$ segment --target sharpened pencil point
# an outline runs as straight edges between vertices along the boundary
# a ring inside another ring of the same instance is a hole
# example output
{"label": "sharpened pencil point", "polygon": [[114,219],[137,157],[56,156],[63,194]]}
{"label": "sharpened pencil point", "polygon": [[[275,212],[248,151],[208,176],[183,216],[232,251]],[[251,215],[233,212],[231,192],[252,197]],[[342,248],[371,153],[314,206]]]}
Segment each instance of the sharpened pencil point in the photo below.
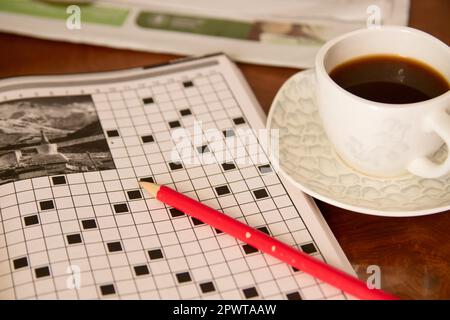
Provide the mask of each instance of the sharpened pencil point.
{"label": "sharpened pencil point", "polygon": [[149,182],[143,181],[139,181],[140,186],[145,190],[151,195],[155,197],[156,197],[157,194],[160,188],[160,186],[156,184]]}

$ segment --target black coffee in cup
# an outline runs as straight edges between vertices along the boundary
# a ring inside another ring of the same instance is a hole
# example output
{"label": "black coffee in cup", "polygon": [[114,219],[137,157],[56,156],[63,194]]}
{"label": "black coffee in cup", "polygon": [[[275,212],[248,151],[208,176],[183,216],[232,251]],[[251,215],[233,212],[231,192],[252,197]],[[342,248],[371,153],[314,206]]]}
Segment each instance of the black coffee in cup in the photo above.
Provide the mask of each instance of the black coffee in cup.
{"label": "black coffee in cup", "polygon": [[450,87],[449,83],[441,73],[430,66],[417,60],[394,55],[371,55],[353,59],[336,66],[329,74],[332,79],[340,86],[346,90],[362,98],[378,102],[394,104],[400,104],[420,102],[436,97],[448,91]]}

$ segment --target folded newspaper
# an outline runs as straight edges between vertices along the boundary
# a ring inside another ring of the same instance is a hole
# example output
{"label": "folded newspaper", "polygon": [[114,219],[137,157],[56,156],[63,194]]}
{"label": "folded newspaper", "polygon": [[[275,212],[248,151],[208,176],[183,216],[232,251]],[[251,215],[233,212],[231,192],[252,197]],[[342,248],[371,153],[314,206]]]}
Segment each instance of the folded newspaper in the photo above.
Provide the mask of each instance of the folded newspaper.
{"label": "folded newspaper", "polygon": [[0,31],[9,32],[50,39],[93,44],[121,48],[188,55],[198,55],[221,50],[237,61],[304,68],[312,66],[315,53],[323,42],[342,33],[376,24],[406,25],[408,21],[409,0],[229,0],[165,0],[161,1],[145,0],[91,0],[46,0],[0,0]]}

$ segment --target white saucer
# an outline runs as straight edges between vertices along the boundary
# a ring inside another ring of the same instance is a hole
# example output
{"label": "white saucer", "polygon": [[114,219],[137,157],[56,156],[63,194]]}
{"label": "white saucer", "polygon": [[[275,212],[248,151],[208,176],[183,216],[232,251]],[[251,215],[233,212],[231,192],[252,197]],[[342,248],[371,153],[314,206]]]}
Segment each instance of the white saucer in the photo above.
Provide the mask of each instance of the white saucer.
{"label": "white saucer", "polygon": [[[365,175],[353,169],[342,162],[335,152],[322,127],[314,97],[315,78],[313,70],[307,70],[298,73],[293,76],[285,83],[277,94],[271,107],[267,121],[267,129],[279,129],[279,156],[271,155],[273,162],[278,161],[280,173],[288,179],[304,192],[318,199],[336,206],[350,210],[373,215],[401,217],[425,215],[450,210],[450,175],[437,179],[426,179],[408,174],[397,178],[387,179],[374,177]],[[444,157],[447,151],[443,147],[435,156]]]}

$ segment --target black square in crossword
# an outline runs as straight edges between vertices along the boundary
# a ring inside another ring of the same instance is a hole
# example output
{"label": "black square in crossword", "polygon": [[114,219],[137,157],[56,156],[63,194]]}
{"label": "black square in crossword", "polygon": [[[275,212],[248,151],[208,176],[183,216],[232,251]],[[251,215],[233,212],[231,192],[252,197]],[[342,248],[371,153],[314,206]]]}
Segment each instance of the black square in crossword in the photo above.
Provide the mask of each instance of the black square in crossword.
{"label": "black square in crossword", "polygon": [[296,272],[294,273],[299,272],[299,269],[298,269],[294,267],[292,267],[293,272]]}
{"label": "black square in crossword", "polygon": [[260,199],[265,198],[269,196],[266,190],[266,189],[263,188],[263,189],[254,190],[253,192],[256,199]]}
{"label": "black square in crossword", "polygon": [[141,199],[142,198],[142,194],[141,194],[140,190],[130,190],[132,191],[127,191],[128,198],[131,200],[137,199]]}
{"label": "black square in crossword", "polygon": [[90,219],[86,220],[82,220],[82,223],[83,229],[87,230],[88,229],[93,229],[97,228],[97,224],[95,219]]}
{"label": "black square in crossword", "polygon": [[140,266],[135,266],[134,269],[136,276],[147,275],[150,273],[147,265],[138,265]]}
{"label": "black square in crossword", "polygon": [[259,296],[258,295],[258,293],[255,287],[251,287],[249,288],[243,289],[243,293],[245,297],[245,298],[249,299],[255,297]]}
{"label": "black square in crossword", "polygon": [[174,128],[181,127],[181,125],[179,121],[171,121],[170,123],[169,121],[169,126],[170,128]]}
{"label": "black square in crossword", "polygon": [[213,283],[214,282],[205,282],[200,284],[200,288],[203,293],[206,293],[215,291],[215,287]]}
{"label": "black square in crossword", "polygon": [[24,217],[24,222],[25,226],[36,225],[34,224],[39,224],[39,220],[37,215],[32,215],[30,216]]}
{"label": "black square in crossword", "polygon": [[111,295],[116,293],[115,288],[113,284],[107,284],[109,285],[104,285],[100,286],[100,290],[102,295]]}
{"label": "black square in crossword", "polygon": [[82,243],[82,239],[80,234],[71,234],[66,236],[68,245],[69,244],[75,244]]}
{"label": "black square in crossword", "polygon": [[169,208],[169,211],[172,217],[175,217],[184,216],[184,213],[179,210],[175,208],[171,208],[170,210]]}
{"label": "black square in crossword", "polygon": [[128,207],[126,203],[122,203],[118,204],[115,204],[113,205],[115,213],[120,213],[129,212]]}
{"label": "black square in crossword", "polygon": [[233,121],[235,124],[236,125],[244,124],[245,122],[244,118],[242,117],[237,117],[239,118],[234,118]]}
{"label": "black square in crossword", "polygon": [[242,246],[243,249],[246,254],[251,254],[259,251],[257,250],[259,249],[254,248],[254,247],[247,244],[246,244]]}
{"label": "black square in crossword", "polygon": [[220,195],[225,195],[230,193],[230,191],[228,187],[229,186],[223,185],[225,186],[220,186],[215,188],[217,195],[222,196]]}
{"label": "black square in crossword", "polygon": [[143,100],[143,104],[150,104],[154,103],[154,99],[151,97],[147,97],[149,98],[144,98]]}
{"label": "black square in crossword", "polygon": [[231,129],[226,129],[228,130],[224,130],[223,133],[224,137],[226,138],[230,137],[235,136],[235,132]]}
{"label": "black square in crossword", "polygon": [[218,230],[220,229],[215,229],[216,234],[221,234],[224,232],[220,230]]}
{"label": "black square in crossword", "polygon": [[142,136],[141,138],[143,143],[149,143],[154,142],[154,139],[152,135],[145,135],[147,136]]}
{"label": "black square in crossword", "polygon": [[265,227],[260,227],[256,229],[268,235],[270,235],[270,233],[267,227],[263,226]]}
{"label": "black square in crossword", "polygon": [[308,254],[311,254],[317,252],[317,250],[314,244],[312,243],[307,243],[309,244],[305,244],[300,246],[302,251]]}
{"label": "black square in crossword", "polygon": [[108,130],[107,132],[107,136],[111,138],[116,137],[120,136],[119,135],[119,134],[118,130]]}
{"label": "black square in crossword", "polygon": [[258,166],[258,168],[261,174],[269,173],[272,172],[272,169],[270,165],[268,164],[264,165],[262,165]]}
{"label": "black square in crossword", "polygon": [[187,116],[192,114],[191,110],[189,109],[184,109],[180,110],[181,117],[182,116]]}
{"label": "black square in crossword", "polygon": [[50,275],[50,270],[48,266],[43,267],[37,268],[35,270],[35,274],[36,278],[40,278],[45,277]]}
{"label": "black square in crossword", "polygon": [[301,296],[300,296],[299,292],[295,291],[297,292],[294,292],[286,294],[286,298],[289,300],[302,300]]}
{"label": "black square in crossword", "polygon": [[227,171],[230,170],[236,169],[236,167],[234,163],[230,162],[226,163],[222,163],[222,166],[223,170]]}
{"label": "black square in crossword", "polygon": [[193,87],[194,85],[192,81],[185,81],[184,83],[183,81],[183,86],[186,88]]}
{"label": "black square in crossword", "polygon": [[53,200],[47,200],[45,201],[41,201],[39,204],[40,208],[42,211],[46,210],[50,210],[55,208],[54,205],[54,204]]}
{"label": "black square in crossword", "polygon": [[149,250],[148,253],[149,257],[151,260],[163,258],[163,254],[161,250],[159,249],[155,249],[153,250]]}
{"label": "black square in crossword", "polygon": [[193,217],[191,218],[194,225],[195,226],[204,224],[204,222],[201,222],[203,221],[197,219]]}
{"label": "black square in crossword", "polygon": [[210,151],[207,145],[205,145],[197,147],[197,149],[198,153],[203,154],[201,153],[206,153],[210,152]]}
{"label": "black square in crossword", "polygon": [[107,243],[108,251],[111,252],[115,252],[122,251],[122,246],[120,242],[118,240],[117,242],[113,242]]}
{"label": "black square in crossword", "polygon": [[56,176],[52,177],[53,186],[54,185],[62,185],[67,183],[66,180],[65,176]]}
{"label": "black square in crossword", "polygon": [[23,258],[14,259],[13,262],[14,269],[18,269],[23,268],[28,266],[28,261],[27,257],[21,257]]}
{"label": "black square in crossword", "polygon": [[154,183],[154,181],[153,177],[143,177],[145,178],[141,178],[140,181],[152,183]]}
{"label": "black square in crossword", "polygon": [[175,170],[182,169],[183,167],[183,165],[179,162],[171,162],[170,161],[169,166],[171,170]]}
{"label": "black square in crossword", "polygon": [[176,276],[178,282],[181,283],[193,281],[192,280],[189,272],[183,272],[181,273],[177,273]]}

